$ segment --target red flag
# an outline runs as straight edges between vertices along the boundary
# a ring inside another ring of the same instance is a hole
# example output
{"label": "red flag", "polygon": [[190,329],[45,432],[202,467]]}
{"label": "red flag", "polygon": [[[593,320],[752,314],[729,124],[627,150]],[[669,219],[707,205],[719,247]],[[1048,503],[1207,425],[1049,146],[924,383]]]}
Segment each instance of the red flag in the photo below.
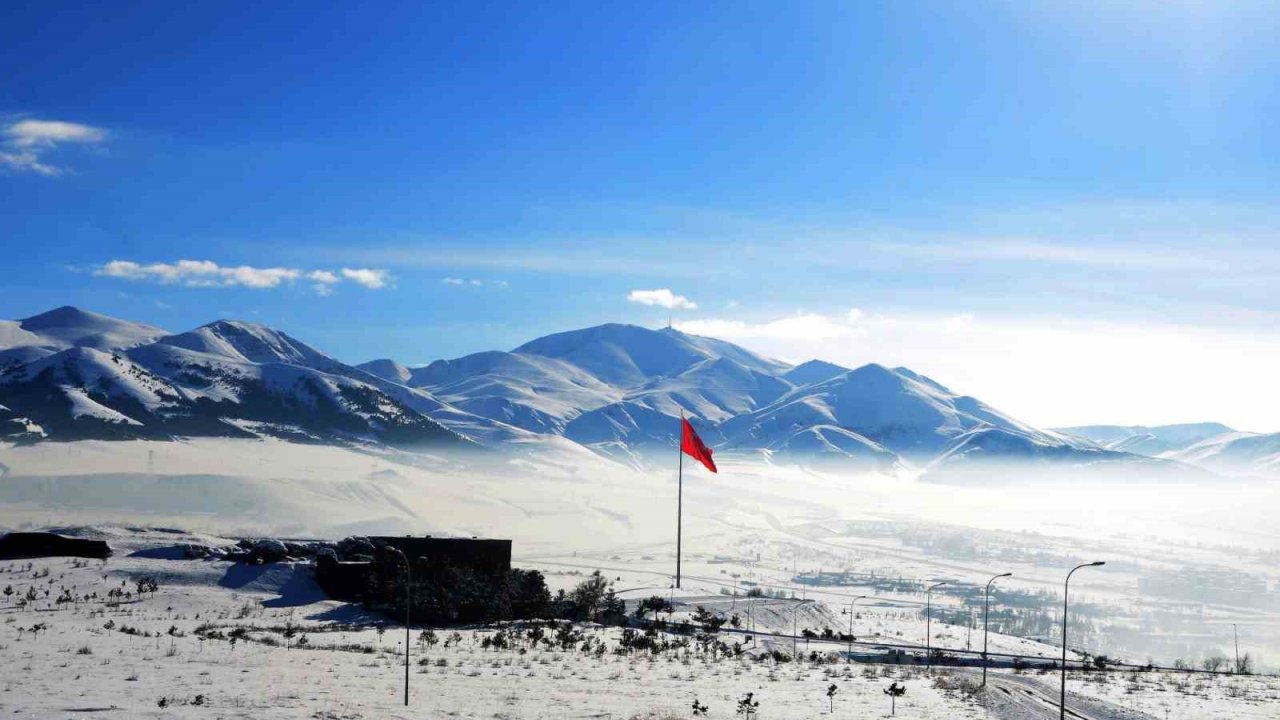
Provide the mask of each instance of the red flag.
{"label": "red flag", "polygon": [[700,462],[709,470],[714,473],[718,472],[712,457],[713,453],[711,449],[706,446],[686,418],[682,418],[682,442],[681,446],[682,452],[694,458]]}

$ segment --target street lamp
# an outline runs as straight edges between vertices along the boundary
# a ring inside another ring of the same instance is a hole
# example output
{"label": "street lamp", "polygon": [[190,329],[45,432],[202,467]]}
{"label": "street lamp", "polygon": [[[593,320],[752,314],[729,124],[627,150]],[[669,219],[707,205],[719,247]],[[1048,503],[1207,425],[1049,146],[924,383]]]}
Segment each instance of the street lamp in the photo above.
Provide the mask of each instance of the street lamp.
{"label": "street lamp", "polygon": [[404,667],[405,673],[404,704],[407,708],[409,704],[410,656],[410,619],[411,597],[411,565],[405,553],[397,548],[392,548],[399,557],[404,561],[405,569],[405,650]]}
{"label": "street lamp", "polygon": [[854,606],[858,600],[864,599],[870,596],[861,595],[852,599],[848,610],[849,618],[849,633],[847,662],[851,662],[851,658],[853,638],[853,630]]}
{"label": "street lamp", "polygon": [[1069,582],[1072,575],[1077,570],[1088,567],[1096,567],[1105,565],[1105,561],[1097,561],[1076,566],[1068,573],[1064,585],[1064,601],[1062,643],[1062,661],[1060,691],[1060,720],[1065,720],[1065,691],[1067,656],[1067,623],[1068,601]]}
{"label": "street lamp", "polygon": [[798,612],[800,605],[804,603],[804,600],[799,600],[793,608],[793,660],[798,660],[797,648]]}
{"label": "street lamp", "polygon": [[995,576],[990,579],[986,586],[984,605],[984,620],[983,651],[982,655],[983,661],[983,672],[982,687],[986,686],[987,671],[989,660],[987,652],[988,648],[989,606],[990,589],[995,580],[1000,578],[1012,576],[1012,573],[1004,573]]}
{"label": "street lamp", "polygon": [[1233,627],[1233,632],[1235,640],[1235,667],[1234,674],[1239,674],[1241,670],[1239,655],[1238,628],[1237,623],[1232,623]]}
{"label": "street lamp", "polygon": [[926,666],[931,668],[931,594],[934,589],[947,584],[944,580],[927,588],[926,594],[927,596],[926,621]]}

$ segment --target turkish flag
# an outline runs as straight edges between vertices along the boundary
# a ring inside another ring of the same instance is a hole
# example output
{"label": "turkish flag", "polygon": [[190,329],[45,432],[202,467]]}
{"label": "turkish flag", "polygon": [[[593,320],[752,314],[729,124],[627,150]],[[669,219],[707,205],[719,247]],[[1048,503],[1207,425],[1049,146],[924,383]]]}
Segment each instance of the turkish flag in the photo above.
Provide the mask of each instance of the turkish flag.
{"label": "turkish flag", "polygon": [[711,449],[706,446],[686,418],[682,418],[682,441],[681,446],[682,452],[694,458],[700,462],[709,470],[714,473],[718,472],[712,457],[713,453]]}

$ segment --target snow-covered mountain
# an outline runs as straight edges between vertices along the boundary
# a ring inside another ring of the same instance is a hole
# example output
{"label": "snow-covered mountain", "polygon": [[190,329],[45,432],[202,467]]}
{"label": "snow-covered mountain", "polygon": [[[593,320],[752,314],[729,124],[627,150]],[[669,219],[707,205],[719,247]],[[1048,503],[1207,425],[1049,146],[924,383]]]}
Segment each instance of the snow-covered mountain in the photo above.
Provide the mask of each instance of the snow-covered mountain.
{"label": "snow-covered mountain", "polygon": [[63,308],[16,324],[36,337],[39,345],[11,345],[10,350],[35,347],[24,363],[13,359],[0,375],[0,401],[13,413],[39,426],[52,439],[163,439],[179,436],[247,437],[273,435],[301,441],[372,440],[398,446],[463,445],[464,439],[431,417],[444,406],[427,394],[386,382],[341,363],[280,332],[250,323],[219,321],[179,335],[71,308]]}
{"label": "snow-covered mountain", "polygon": [[[1187,450],[1213,428],[1075,428],[1069,433],[1035,428],[911,370],[870,364],[852,370],[817,359],[796,365],[769,359],[728,342],[665,329],[609,324],[545,336],[509,351],[486,351],[413,369],[388,358],[350,366],[280,331],[255,323],[221,320],[178,334],[73,308],[63,308],[23,320],[0,323],[0,420],[27,439],[102,439],[272,435],[305,442],[377,442],[400,446],[476,443],[495,448],[512,448],[552,442],[636,464],[670,456],[683,414],[718,452],[779,462],[833,463],[883,470],[914,466],[933,478],[994,462],[1016,461],[1067,466],[1136,465],[1158,468],[1181,460],[1161,453],[1128,452],[1125,446],[1149,435]],[[1215,445],[1224,458],[1259,454],[1241,446]],[[1193,456],[1205,467],[1214,451],[1206,446]]]}
{"label": "snow-covered mountain", "polygon": [[1209,438],[1236,431],[1222,423],[1208,422],[1149,426],[1097,425],[1057,428],[1058,432],[1090,440],[1106,448],[1150,456],[1156,456],[1169,451],[1184,449]]}
{"label": "snow-covered mountain", "polygon": [[163,330],[152,326],[122,320],[68,306],[64,306],[47,312],[17,321],[0,321],[0,370],[48,356],[71,347],[81,347],[99,350],[124,349],[144,344],[166,334]]}
{"label": "snow-covered mountain", "polygon": [[1109,449],[1187,464],[1225,475],[1263,477],[1280,477],[1280,433],[1255,433],[1238,431],[1221,423],[1207,422],[1152,426],[1097,425],[1062,428],[1058,432],[1089,439]]}
{"label": "snow-covered mountain", "polygon": [[755,412],[739,415],[720,426],[727,447],[776,450],[818,446],[825,454],[840,453],[884,463],[893,458],[935,469],[965,461],[971,464],[989,459],[1070,462],[1090,462],[1113,459],[1110,454],[1090,442],[1031,427],[1000,412],[971,397],[957,395],[935,381],[904,368],[891,369],[874,363],[796,389]]}
{"label": "snow-covered mountain", "polygon": [[535,432],[558,434],[607,456],[629,462],[667,457],[676,442],[681,413],[692,418],[700,433],[718,452],[780,460],[842,464],[884,470],[905,466],[925,467],[936,476],[949,468],[977,466],[988,460],[1015,460],[1054,464],[1157,463],[1142,457],[1108,450],[1091,441],[1029,426],[971,397],[958,396],[940,384],[908,369],[869,365],[853,370],[817,359],[794,366],[757,355],[731,343],[689,335],[673,329],[658,330],[612,324],[551,335],[522,345],[511,352],[486,352],[401,371],[394,361],[382,360],[360,366],[390,378],[408,376],[407,384],[423,388],[454,406]]}
{"label": "snow-covered mountain", "polygon": [[1186,448],[1163,453],[1161,457],[1198,466],[1227,475],[1280,478],[1280,433],[1256,433],[1229,431],[1203,440]]}

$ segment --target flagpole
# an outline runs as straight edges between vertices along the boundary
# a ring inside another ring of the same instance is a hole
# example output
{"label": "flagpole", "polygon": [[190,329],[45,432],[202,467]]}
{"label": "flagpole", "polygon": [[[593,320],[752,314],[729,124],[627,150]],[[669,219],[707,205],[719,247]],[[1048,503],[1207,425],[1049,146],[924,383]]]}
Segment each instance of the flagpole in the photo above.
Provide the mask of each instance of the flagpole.
{"label": "flagpole", "polygon": [[681,586],[681,563],[682,541],[682,481],[683,453],[684,419],[683,410],[681,410],[681,423],[679,439],[677,443],[678,455],[678,502],[677,525],[677,562],[675,586],[678,590]]}

